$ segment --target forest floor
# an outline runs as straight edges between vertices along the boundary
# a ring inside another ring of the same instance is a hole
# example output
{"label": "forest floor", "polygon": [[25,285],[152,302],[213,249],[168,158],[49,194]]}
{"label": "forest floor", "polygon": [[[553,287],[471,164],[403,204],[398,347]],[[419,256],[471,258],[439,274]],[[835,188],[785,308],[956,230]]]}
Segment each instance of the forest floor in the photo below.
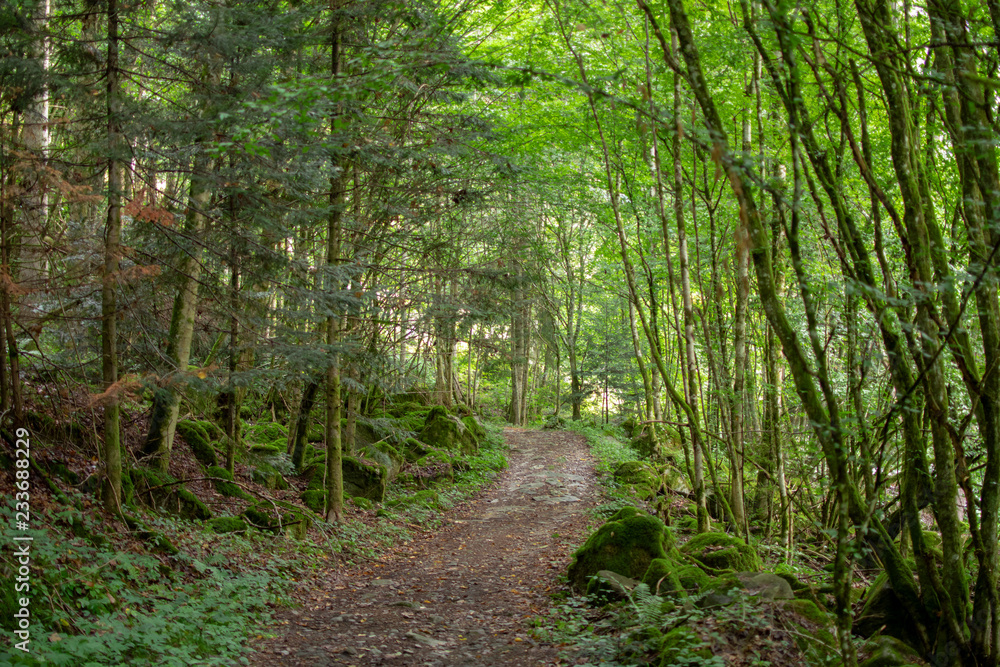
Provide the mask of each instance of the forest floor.
{"label": "forest floor", "polygon": [[255,641],[251,665],[426,665],[434,667],[465,665],[559,665],[558,647],[537,642],[529,635],[531,620],[545,614],[551,605],[550,594],[561,586],[557,577],[566,570],[572,549],[582,541],[595,521],[589,510],[597,504],[599,496],[592,459],[583,436],[563,431],[537,431],[509,428],[503,432],[509,447],[509,468],[479,496],[445,513],[445,527],[418,533],[415,539],[361,568],[332,570],[304,585],[301,607],[278,612],[279,636]]}

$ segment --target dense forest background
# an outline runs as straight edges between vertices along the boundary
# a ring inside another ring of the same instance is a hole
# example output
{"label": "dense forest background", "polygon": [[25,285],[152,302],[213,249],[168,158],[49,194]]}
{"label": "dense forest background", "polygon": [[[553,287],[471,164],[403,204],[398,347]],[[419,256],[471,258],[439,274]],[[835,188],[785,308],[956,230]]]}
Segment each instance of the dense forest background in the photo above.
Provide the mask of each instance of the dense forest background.
{"label": "dense forest background", "polygon": [[19,427],[35,433],[36,451],[55,433],[79,444],[91,461],[89,490],[115,516],[149,475],[167,473],[186,418],[212,422],[223,434],[219,465],[232,475],[256,428],[281,423],[280,453],[299,472],[310,460],[309,441],[325,450],[321,513],[331,521],[343,518],[343,458],[356,452],[357,429],[409,400],[522,424],[585,419],[627,425],[645,456],[675,465],[674,486],[692,494],[700,532],[715,522],[793,553],[799,541],[817,542],[831,553],[840,638],[848,661],[852,568],[879,567],[914,624],[912,643],[933,664],[1000,664],[1000,303],[996,286],[1000,233],[1000,170],[997,165],[1000,5],[995,1],[652,2],[399,2],[41,1],[0,5],[0,416],[11,448]]}

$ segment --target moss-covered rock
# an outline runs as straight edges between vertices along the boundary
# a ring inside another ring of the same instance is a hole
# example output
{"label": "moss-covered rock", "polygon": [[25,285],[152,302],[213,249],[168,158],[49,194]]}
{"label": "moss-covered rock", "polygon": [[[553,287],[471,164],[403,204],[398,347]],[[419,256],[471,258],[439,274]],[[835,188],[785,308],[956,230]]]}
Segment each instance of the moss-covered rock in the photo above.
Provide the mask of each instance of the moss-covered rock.
{"label": "moss-covered rock", "polygon": [[139,503],[154,507],[186,519],[209,520],[213,514],[202,501],[170,475],[146,468],[134,468],[130,472],[135,498]]}
{"label": "moss-covered rock", "polygon": [[245,499],[249,499],[252,497],[235,483],[234,477],[227,469],[217,466],[211,466],[206,470],[206,474],[211,477],[214,477],[213,484],[216,490],[221,494],[228,497],[233,497]]}
{"label": "moss-covered rock", "polygon": [[350,503],[362,510],[368,510],[372,509],[374,505],[371,500],[363,497],[350,497]]}
{"label": "moss-covered rock", "polygon": [[461,417],[462,422],[477,441],[477,446],[484,444],[487,436],[486,430],[477,417],[471,414],[466,415]]}
{"label": "moss-covered rock", "polygon": [[267,502],[262,501],[247,508],[242,515],[248,523],[259,529],[276,533],[282,531],[287,536],[302,540],[306,535],[313,522],[311,514],[296,506],[286,502],[280,501]]}
{"label": "moss-covered rock", "polygon": [[642,582],[649,586],[651,592],[658,595],[664,595],[680,593],[685,590],[678,576],[678,572],[681,566],[671,558],[655,558],[651,562],[642,578]]}
{"label": "moss-covered rock", "polygon": [[659,486],[660,480],[655,468],[647,462],[641,461],[627,461],[620,464],[613,473],[614,481],[623,486],[630,487],[639,498],[646,499],[652,497]]}
{"label": "moss-covered rock", "polygon": [[889,636],[875,636],[866,642],[862,648],[863,653],[867,653],[871,656],[861,663],[859,667],[902,667],[918,662],[920,657],[916,650],[897,638]]}
{"label": "moss-covered rock", "polygon": [[273,456],[283,452],[283,446],[276,444],[250,444],[250,451],[254,454],[261,456]]}
{"label": "moss-covered rock", "polygon": [[710,532],[696,535],[681,547],[681,552],[693,558],[703,565],[714,570],[727,570],[756,572],[762,570],[762,565],[759,555],[741,539],[724,533]]}
{"label": "moss-covered rock", "polygon": [[318,514],[323,515],[326,498],[326,491],[322,489],[309,489],[301,494],[300,498],[304,505]]}
{"label": "moss-covered rock", "polygon": [[346,494],[356,497],[364,497],[377,502],[382,502],[385,495],[387,474],[385,468],[377,463],[345,455],[342,460],[343,480],[343,487]]}
{"label": "moss-covered rock", "polygon": [[823,611],[811,601],[795,599],[782,602],[782,608],[800,618],[799,620],[789,619],[794,630],[793,636],[799,648],[806,657],[806,664],[835,664],[839,659],[839,652],[833,616]]}
{"label": "moss-covered rock", "polygon": [[433,446],[450,451],[459,451],[465,454],[475,454],[478,450],[478,443],[475,437],[462,420],[448,413],[446,409],[441,406],[435,406],[427,415],[425,422],[418,436],[419,440]]}
{"label": "moss-covered rock", "polygon": [[[575,552],[568,573],[569,581],[577,591],[586,591],[588,579],[601,570],[609,570],[637,580],[645,574],[652,560],[667,557],[667,551],[673,543],[671,533],[658,518],[643,514],[638,514],[610,520],[589,537],[585,544]],[[614,516],[622,515],[624,509]]]}
{"label": "moss-covered rock", "polygon": [[243,434],[244,440],[250,443],[261,445],[271,445],[276,447],[280,450],[284,450],[287,446],[288,430],[284,425],[274,422],[266,422],[247,426]]}
{"label": "moss-covered rock", "polygon": [[651,457],[656,451],[656,445],[661,434],[656,424],[644,424],[636,426],[631,437],[631,445],[642,457],[647,458]]}
{"label": "moss-covered rock", "polygon": [[892,588],[887,574],[883,572],[875,580],[865,595],[862,609],[854,623],[854,630],[862,636],[869,637],[881,630],[882,634],[894,637],[912,645],[919,644],[919,633],[911,617],[905,610],[901,601]]}
{"label": "moss-covered rock", "polygon": [[201,423],[189,420],[182,420],[177,423],[176,430],[177,434],[181,436],[188,445],[197,460],[205,467],[216,466],[218,462],[217,454],[210,438]]}
{"label": "moss-covered rock", "polygon": [[440,506],[440,497],[437,491],[428,489],[418,491],[411,495],[402,496],[393,500],[388,502],[387,506],[395,508],[403,508],[411,506],[417,506],[432,509],[438,509]]}
{"label": "moss-covered rock", "polygon": [[387,484],[396,479],[406,461],[404,455],[395,447],[386,440],[382,440],[377,442],[359,447],[357,451],[360,455],[381,465],[385,468],[387,475]]}
{"label": "moss-covered rock", "polygon": [[209,520],[205,524],[206,528],[212,532],[220,534],[241,531],[245,531],[248,527],[246,522],[242,519],[238,517],[218,517]]}
{"label": "moss-covered rock", "polygon": [[265,464],[261,464],[256,467],[251,469],[251,480],[269,489],[282,490],[287,490],[289,487],[288,483],[284,478],[277,470],[270,466]]}

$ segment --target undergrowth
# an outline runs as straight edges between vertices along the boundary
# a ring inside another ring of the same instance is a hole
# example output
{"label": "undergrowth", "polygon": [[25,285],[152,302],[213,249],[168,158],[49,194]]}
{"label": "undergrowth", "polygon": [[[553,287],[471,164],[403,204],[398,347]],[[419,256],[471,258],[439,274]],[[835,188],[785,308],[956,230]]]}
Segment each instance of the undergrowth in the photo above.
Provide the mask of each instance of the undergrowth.
{"label": "undergrowth", "polygon": [[[253,560],[275,538],[258,534],[210,536],[197,526],[159,517],[155,522],[176,536],[188,533],[177,556],[156,556],[134,548],[126,552],[103,536],[94,518],[72,507],[50,514],[48,527],[32,530],[30,590],[19,594],[30,597],[31,637],[28,653],[6,646],[0,650],[0,665],[68,665],[84,667],[92,665],[228,665],[246,653],[245,639],[252,629],[269,620],[269,606],[284,602],[289,575],[315,554],[296,552],[269,555],[265,567]],[[10,543],[14,536],[11,510],[0,507],[0,540]],[[3,628],[11,633],[15,600],[12,592],[0,601]],[[8,549],[0,557],[0,577],[12,581],[15,564]]]}

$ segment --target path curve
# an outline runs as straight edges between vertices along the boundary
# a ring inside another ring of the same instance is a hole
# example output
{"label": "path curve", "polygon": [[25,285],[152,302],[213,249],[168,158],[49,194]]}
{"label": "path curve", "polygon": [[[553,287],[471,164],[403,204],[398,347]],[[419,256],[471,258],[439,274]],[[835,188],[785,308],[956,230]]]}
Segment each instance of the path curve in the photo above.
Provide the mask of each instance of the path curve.
{"label": "path curve", "polygon": [[558,588],[557,578],[567,567],[571,549],[584,539],[598,497],[593,462],[583,437],[566,431],[537,431],[509,428],[503,432],[510,447],[508,468],[484,494],[444,514],[447,524],[439,530],[418,534],[415,540],[367,570],[373,573],[340,572],[311,595],[317,603],[278,613],[287,631],[276,639],[258,643],[250,664],[322,667],[329,665],[426,665],[431,667],[499,665],[520,666],[556,664],[558,648],[533,641],[528,633],[528,621],[549,609],[549,594]]}

